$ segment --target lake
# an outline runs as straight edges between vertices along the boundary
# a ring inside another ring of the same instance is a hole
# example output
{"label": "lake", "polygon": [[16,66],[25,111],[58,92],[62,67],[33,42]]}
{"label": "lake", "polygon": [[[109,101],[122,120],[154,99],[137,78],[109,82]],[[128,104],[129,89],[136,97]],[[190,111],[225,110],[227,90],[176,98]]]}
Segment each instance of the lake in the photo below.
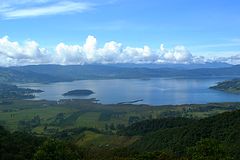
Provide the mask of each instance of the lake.
{"label": "lake", "polygon": [[[138,103],[154,105],[177,104],[191,104],[215,102],[240,102],[240,95],[232,94],[227,93],[210,89],[209,90],[209,86],[215,85],[217,82],[225,80],[230,78],[198,78],[194,79],[174,78],[158,78],[154,79],[145,80],[137,79],[122,79],[100,80],[84,80],[69,82],[65,82],[46,84],[32,83],[22,84],[18,84],[19,87],[23,87],[35,89],[40,89],[45,92],[37,94],[35,100],[44,99],[49,100],[70,99],[77,98],[84,99],[95,98],[104,104],[118,103],[139,100],[143,100],[140,102],[136,102]],[[96,93],[89,96],[73,97],[66,97],[62,96],[62,94],[71,90],[75,90],[76,89],[87,89],[91,90]]]}

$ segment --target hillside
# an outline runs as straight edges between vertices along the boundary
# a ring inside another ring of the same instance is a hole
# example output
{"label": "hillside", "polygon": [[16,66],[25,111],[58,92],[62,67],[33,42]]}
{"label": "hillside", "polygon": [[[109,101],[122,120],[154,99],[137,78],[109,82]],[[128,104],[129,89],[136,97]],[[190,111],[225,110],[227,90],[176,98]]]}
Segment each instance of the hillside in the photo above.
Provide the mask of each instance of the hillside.
{"label": "hillside", "polygon": [[199,77],[217,77],[221,76],[228,77],[235,77],[235,78],[240,76],[240,65],[232,66],[221,68],[202,68],[194,69],[172,68],[147,68],[146,66],[140,67],[120,67],[108,65],[70,65],[66,66],[58,65],[34,65],[30,66],[20,66],[16,67],[0,68],[0,82],[19,82],[17,83],[26,82],[38,82],[42,83],[57,82],[78,80],[89,79],[121,79],[144,78],[148,78],[171,77],[192,77],[190,78]]}
{"label": "hillside", "polygon": [[[240,111],[236,111],[232,112],[228,112],[211,117],[199,120],[193,123],[189,118],[189,122],[181,125],[178,124],[180,123],[175,120],[176,126],[160,127],[156,132],[154,127],[152,130],[148,130],[148,133],[145,132],[143,137],[138,141],[131,146],[131,149],[138,151],[149,151],[170,150],[174,152],[174,153],[185,154],[187,150],[187,148],[193,146],[198,142],[203,139],[212,139],[216,140],[226,146],[228,152],[233,154],[237,160],[240,156],[240,153],[238,149],[236,149],[240,147],[240,136],[239,132],[240,128]],[[155,120],[154,120],[147,123],[143,121],[138,123],[139,128],[146,128],[146,126],[152,126]],[[137,127],[131,126],[126,130],[126,134],[130,133],[134,133]],[[162,121],[159,125],[166,122]],[[135,132],[137,136],[139,132]]]}
{"label": "hillside", "polygon": [[[47,134],[43,134],[15,132],[11,133],[7,131],[0,126],[0,159],[7,159],[17,160],[25,159],[43,159],[50,155],[54,157],[62,156],[67,160],[71,159],[102,160],[111,160],[115,159],[132,160],[154,160],[158,159],[171,160],[177,160],[184,159],[188,160],[197,159],[220,159],[225,160],[227,159],[238,160],[240,156],[239,148],[240,146],[240,136],[239,132],[240,128],[240,111],[233,111],[231,112],[227,112],[210,117],[198,120],[185,118],[170,118],[152,119],[137,122],[124,129],[121,127],[122,135],[115,134],[114,132],[108,132],[94,128],[79,128],[67,129],[60,131],[56,130],[53,136]],[[67,154],[68,157],[63,156]],[[41,137],[33,135],[35,134]]]}
{"label": "hillside", "polygon": [[212,89],[214,89],[227,92],[232,93],[240,93],[240,80],[238,79],[233,79],[235,80],[231,80],[218,83],[216,86],[209,87]]}
{"label": "hillside", "polygon": [[0,82],[3,83],[26,83],[37,82],[46,83],[53,82],[64,81],[68,80],[68,79],[61,77],[57,77],[53,75],[49,74],[38,73],[33,71],[25,70],[19,70],[12,68],[10,68],[0,67]]}
{"label": "hillside", "polygon": [[36,137],[30,134],[18,132],[11,133],[6,130],[1,126],[0,127],[0,159],[3,160],[24,160],[28,159],[28,160],[32,159],[34,154],[37,150],[39,146],[43,143],[44,140],[45,139]]}
{"label": "hillside", "polygon": [[177,76],[196,77],[206,76],[210,77],[217,76],[240,76],[240,66],[236,65],[237,66],[232,66],[221,68],[204,68],[190,69],[168,68],[169,67],[163,68],[151,68],[146,66],[142,67],[122,67],[106,65],[70,65],[66,66],[56,65],[36,65],[34,66],[11,67],[11,69],[18,70],[16,71],[32,72],[36,73],[41,74],[51,75],[57,77],[62,77],[63,75],[68,78],[73,80],[80,79],[100,79],[123,78],[142,78],[165,77],[173,77]]}
{"label": "hillside", "polygon": [[15,85],[5,84],[1,84],[0,82],[0,101],[2,100],[6,102],[7,100],[14,99],[30,99],[35,97],[34,94],[35,93],[39,93],[44,91],[40,90],[37,90],[25,88],[20,88]]}
{"label": "hillside", "polygon": [[123,130],[119,132],[119,134],[128,135],[128,136],[141,135],[145,135],[151,132],[153,132],[157,131],[161,129],[166,129],[180,127],[192,124],[196,122],[198,120],[193,119],[178,117],[167,117],[169,118],[154,119],[150,120],[146,120],[139,122],[137,122],[129,126]]}

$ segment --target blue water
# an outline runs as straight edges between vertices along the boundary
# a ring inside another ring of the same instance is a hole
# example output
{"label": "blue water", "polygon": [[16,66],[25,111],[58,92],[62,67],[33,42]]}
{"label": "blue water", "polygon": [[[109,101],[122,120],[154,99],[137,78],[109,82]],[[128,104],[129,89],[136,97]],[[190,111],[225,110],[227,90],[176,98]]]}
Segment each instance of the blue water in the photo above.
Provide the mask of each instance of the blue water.
{"label": "blue water", "polygon": [[[40,89],[45,92],[36,95],[36,100],[42,99],[51,100],[55,100],[73,98],[79,98],[84,99],[95,98],[104,104],[118,103],[122,102],[138,100],[143,98],[143,101],[137,103],[154,105],[177,104],[190,104],[216,102],[240,102],[240,95],[227,93],[210,89],[208,87],[214,85],[218,82],[229,78],[210,78],[212,79],[204,78],[189,79],[169,78],[158,78],[156,79],[145,80],[137,79],[124,79],[102,80],[85,80],[69,82],[65,82],[46,84],[33,83],[25,84],[20,84],[17,86],[30,88],[35,89]],[[76,89],[88,89],[93,91],[96,93],[89,96],[75,97],[65,97],[61,94]]]}

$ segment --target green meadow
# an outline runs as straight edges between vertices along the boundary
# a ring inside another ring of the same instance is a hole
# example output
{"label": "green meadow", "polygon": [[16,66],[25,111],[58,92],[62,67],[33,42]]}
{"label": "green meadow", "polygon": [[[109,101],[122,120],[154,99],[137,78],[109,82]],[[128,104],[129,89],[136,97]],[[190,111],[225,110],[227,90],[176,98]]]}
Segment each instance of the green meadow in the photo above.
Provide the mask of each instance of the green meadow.
{"label": "green meadow", "polygon": [[228,111],[236,110],[240,108],[240,103],[218,103],[195,105],[183,105],[155,106],[143,105],[121,104],[113,104],[105,105],[98,103],[92,99],[88,100],[62,100],[57,102],[51,101],[42,101],[20,100],[14,100],[9,104],[0,104],[0,123],[10,131],[26,130],[40,134],[50,134],[55,131],[53,130],[60,131],[67,129],[83,127],[91,128],[95,128],[102,131],[113,130],[118,127],[127,126],[133,123],[147,119],[153,119],[167,117],[181,117],[196,118],[198,119]]}

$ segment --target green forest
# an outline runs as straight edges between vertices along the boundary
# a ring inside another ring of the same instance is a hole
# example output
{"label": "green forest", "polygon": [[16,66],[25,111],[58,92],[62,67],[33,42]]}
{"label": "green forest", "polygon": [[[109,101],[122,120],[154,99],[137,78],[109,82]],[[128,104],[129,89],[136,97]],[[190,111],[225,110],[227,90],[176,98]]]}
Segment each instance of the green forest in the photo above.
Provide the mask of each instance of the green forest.
{"label": "green forest", "polygon": [[[239,135],[240,125],[240,111],[231,111],[207,118],[197,120],[185,118],[167,118],[147,120],[134,123],[127,127],[116,129],[116,133],[104,133],[96,129],[86,128],[80,128],[56,133],[50,136],[38,136],[28,132],[22,132],[16,131],[11,133],[2,127],[0,129],[0,151],[1,159],[19,159],[17,160],[32,159],[36,160],[45,159],[62,159],[66,160],[83,159],[118,159],[141,160],[167,160],[184,159],[188,160],[221,159],[239,159],[240,155],[239,146],[240,148],[240,139]],[[105,134],[109,136],[116,136],[120,137],[125,136],[129,138],[135,136],[139,137],[135,141],[127,146],[121,146],[110,148],[107,146],[100,146],[88,145],[84,146],[76,144],[76,136],[86,131],[98,134]]]}

